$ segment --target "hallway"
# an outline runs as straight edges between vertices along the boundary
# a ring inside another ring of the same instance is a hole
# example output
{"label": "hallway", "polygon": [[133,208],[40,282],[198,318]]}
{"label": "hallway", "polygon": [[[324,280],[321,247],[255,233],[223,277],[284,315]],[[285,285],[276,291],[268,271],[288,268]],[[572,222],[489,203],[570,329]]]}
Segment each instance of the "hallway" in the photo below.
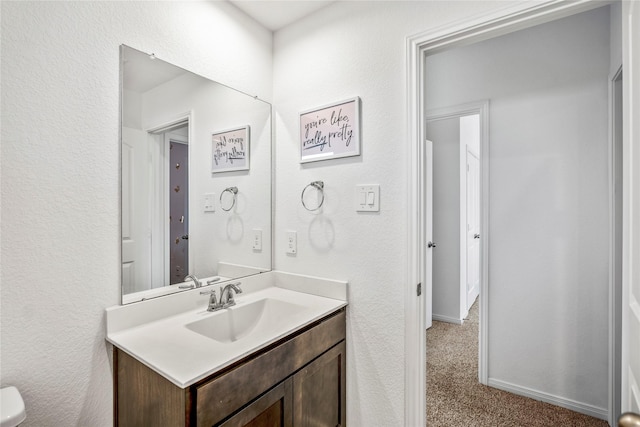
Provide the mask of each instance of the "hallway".
{"label": "hallway", "polygon": [[479,384],[477,375],[478,359],[478,301],[476,301],[463,325],[434,321],[432,327],[427,332],[427,422],[430,427],[446,427],[459,425],[485,427],[570,427],[608,426],[608,422],[545,403],[515,395]]}

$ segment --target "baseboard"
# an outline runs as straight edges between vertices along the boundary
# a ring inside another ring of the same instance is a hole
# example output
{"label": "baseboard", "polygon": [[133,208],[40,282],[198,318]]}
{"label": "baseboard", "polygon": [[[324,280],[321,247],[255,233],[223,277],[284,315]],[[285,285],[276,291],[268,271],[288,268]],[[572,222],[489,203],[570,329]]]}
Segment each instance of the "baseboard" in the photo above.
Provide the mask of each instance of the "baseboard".
{"label": "baseboard", "polygon": [[436,314],[432,314],[432,320],[440,321],[443,322],[456,324],[460,325],[463,324],[463,320],[450,317]]}
{"label": "baseboard", "polygon": [[608,409],[602,408],[553,395],[528,388],[489,378],[488,383],[489,386],[518,395],[531,398],[540,401],[548,403],[580,413],[604,420],[608,422]]}

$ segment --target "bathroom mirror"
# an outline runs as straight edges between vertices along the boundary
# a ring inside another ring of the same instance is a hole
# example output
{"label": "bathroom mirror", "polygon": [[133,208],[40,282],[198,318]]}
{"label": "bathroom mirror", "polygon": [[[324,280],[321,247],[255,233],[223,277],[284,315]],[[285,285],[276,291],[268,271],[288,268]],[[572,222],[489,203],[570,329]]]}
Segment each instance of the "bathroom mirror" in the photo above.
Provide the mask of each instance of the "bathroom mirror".
{"label": "bathroom mirror", "polygon": [[121,176],[122,304],[177,292],[194,284],[191,280],[185,282],[187,275],[195,275],[204,284],[221,282],[271,270],[271,104],[163,61],[154,56],[123,45],[120,49],[121,67]]}

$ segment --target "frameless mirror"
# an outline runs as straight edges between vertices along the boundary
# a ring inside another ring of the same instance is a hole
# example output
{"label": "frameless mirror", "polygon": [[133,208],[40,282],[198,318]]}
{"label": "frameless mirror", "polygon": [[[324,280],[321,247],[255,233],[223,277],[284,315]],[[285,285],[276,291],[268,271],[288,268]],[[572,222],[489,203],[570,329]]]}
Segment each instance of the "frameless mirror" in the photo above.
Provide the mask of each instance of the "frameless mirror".
{"label": "frameless mirror", "polygon": [[203,284],[220,282],[271,270],[271,105],[263,101],[163,61],[154,56],[123,45],[120,49],[121,65],[121,152],[122,304],[173,293],[194,285],[186,276],[195,275]]}

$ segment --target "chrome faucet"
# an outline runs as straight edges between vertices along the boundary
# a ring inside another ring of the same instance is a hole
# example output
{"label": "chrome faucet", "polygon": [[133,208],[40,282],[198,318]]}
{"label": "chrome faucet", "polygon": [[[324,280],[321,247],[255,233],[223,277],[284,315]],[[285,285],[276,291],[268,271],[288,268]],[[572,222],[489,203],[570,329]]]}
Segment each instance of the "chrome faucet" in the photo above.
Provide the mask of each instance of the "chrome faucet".
{"label": "chrome faucet", "polygon": [[233,293],[242,293],[242,289],[240,289],[241,282],[236,282],[227,284],[224,288],[220,286],[220,299],[217,301],[215,289],[208,290],[200,292],[200,295],[209,295],[209,302],[208,306],[207,311],[215,311],[226,308],[230,307],[236,304],[235,302]]}
{"label": "chrome faucet", "polygon": [[224,288],[220,287],[220,297],[219,304],[221,308],[225,308],[230,307],[236,304],[234,298],[234,293],[242,293],[242,289],[240,289],[241,282],[231,283],[227,284]]}
{"label": "chrome faucet", "polygon": [[180,290],[181,289],[186,289],[199,288],[202,286],[200,281],[199,280],[195,275],[189,274],[184,279],[185,282],[189,280],[193,281],[195,285],[190,285],[192,284],[186,285],[179,285]]}

